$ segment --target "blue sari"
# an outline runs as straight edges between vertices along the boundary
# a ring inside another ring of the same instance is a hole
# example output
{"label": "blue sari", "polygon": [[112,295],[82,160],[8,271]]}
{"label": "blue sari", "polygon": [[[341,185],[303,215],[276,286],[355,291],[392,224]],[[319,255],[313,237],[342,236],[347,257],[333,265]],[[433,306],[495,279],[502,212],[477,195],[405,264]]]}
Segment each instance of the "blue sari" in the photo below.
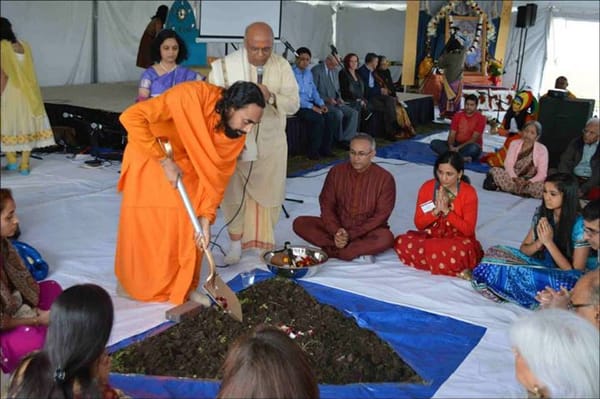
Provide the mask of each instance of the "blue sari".
{"label": "blue sari", "polygon": [[150,97],[154,97],[159,95],[170,88],[182,82],[200,80],[199,74],[191,70],[181,66],[177,66],[174,70],[159,76],[154,67],[150,67],[143,72],[139,86],[140,88],[144,88],[150,90]]}
{"label": "blue sari", "polygon": [[[557,267],[545,247],[540,256],[527,256],[518,249],[506,246],[493,246],[487,250],[480,264],[473,270],[472,279],[472,286],[483,295],[498,302],[510,301],[533,310],[540,306],[535,298],[536,294],[548,286],[558,291],[561,287],[571,290],[579,278],[585,272],[578,270],[563,270]],[[579,215],[574,224],[571,239],[573,249],[590,246],[583,238],[583,218]],[[585,268],[589,270],[598,267],[595,250],[588,258]],[[534,233],[540,217],[539,208],[533,218],[532,225]]]}

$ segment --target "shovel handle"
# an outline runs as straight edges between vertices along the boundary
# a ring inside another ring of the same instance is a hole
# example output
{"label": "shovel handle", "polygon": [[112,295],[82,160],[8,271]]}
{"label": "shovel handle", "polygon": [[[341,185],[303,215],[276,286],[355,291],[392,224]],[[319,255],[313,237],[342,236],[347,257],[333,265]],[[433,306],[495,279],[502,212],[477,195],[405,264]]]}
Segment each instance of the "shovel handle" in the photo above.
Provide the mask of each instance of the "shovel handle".
{"label": "shovel handle", "polygon": [[[177,189],[183,201],[186,210],[192,224],[195,232],[203,236],[202,229],[188,195],[181,177],[180,175],[177,176],[176,185]],[[214,259],[211,252],[208,247],[208,243],[202,240],[202,244],[204,252],[206,255],[209,262],[210,273],[206,281],[207,283],[214,284],[214,278],[216,271]],[[172,147],[167,138],[158,138],[157,140],[168,158],[172,159],[173,155]]]}

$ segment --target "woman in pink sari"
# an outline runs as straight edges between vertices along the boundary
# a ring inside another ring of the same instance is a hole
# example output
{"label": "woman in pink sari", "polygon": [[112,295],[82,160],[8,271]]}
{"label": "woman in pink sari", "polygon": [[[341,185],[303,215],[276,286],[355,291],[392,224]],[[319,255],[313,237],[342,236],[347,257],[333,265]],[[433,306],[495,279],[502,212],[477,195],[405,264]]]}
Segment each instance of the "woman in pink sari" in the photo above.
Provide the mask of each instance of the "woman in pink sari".
{"label": "woman in pink sari", "polygon": [[45,340],[49,317],[49,310],[52,303],[62,291],[60,285],[54,281],[44,281],[38,284],[22,261],[19,255],[8,239],[14,233],[19,221],[15,213],[16,206],[10,190],[2,188],[0,192],[1,238],[0,289],[0,367],[4,373],[11,373],[17,366],[21,358],[31,352],[42,348]]}

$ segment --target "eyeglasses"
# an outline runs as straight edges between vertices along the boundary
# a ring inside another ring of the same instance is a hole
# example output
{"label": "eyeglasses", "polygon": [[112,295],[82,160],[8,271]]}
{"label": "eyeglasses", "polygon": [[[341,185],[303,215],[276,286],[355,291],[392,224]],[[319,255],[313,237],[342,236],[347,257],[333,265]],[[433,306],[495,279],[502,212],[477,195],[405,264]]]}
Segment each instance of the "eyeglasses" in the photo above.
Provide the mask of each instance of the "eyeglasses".
{"label": "eyeglasses", "polygon": [[594,306],[594,304],[589,304],[591,303],[585,304],[574,304],[570,299],[567,305],[567,309],[571,311],[575,311],[579,308],[591,306]]}
{"label": "eyeglasses", "polygon": [[588,135],[598,134],[595,131],[587,129],[584,128],[582,131],[583,134],[590,134]]}
{"label": "eyeglasses", "polygon": [[349,152],[350,156],[362,158],[368,156],[370,153],[371,155],[372,150],[367,152],[361,151],[355,152],[357,151],[351,150]]}
{"label": "eyeglasses", "polygon": [[596,230],[588,227],[584,227],[584,233],[591,236],[596,235],[598,235],[600,232],[600,230]]}

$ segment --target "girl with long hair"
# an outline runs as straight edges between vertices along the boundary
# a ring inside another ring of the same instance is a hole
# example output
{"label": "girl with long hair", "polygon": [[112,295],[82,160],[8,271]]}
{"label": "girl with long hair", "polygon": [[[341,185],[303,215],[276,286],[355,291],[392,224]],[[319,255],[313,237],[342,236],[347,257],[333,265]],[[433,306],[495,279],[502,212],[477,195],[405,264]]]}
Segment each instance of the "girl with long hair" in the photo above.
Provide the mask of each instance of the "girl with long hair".
{"label": "girl with long hair", "polygon": [[112,329],[114,313],[112,301],[109,295],[102,287],[92,284],[83,284],[70,287],[63,292],[52,306],[49,329],[44,349],[23,359],[13,376],[8,393],[9,398],[117,398],[124,395],[108,385],[108,375],[110,367],[110,359],[105,350]]}
{"label": "girl with long hair", "polygon": [[577,195],[578,183],[574,176],[564,173],[557,173],[547,177],[544,184],[542,204],[535,211],[530,228],[519,249],[500,245],[489,248],[481,262],[473,272],[473,287],[489,298],[498,301],[510,301],[532,309],[537,308],[539,304],[535,297],[537,292],[549,287],[559,291],[563,287],[569,291],[586,269],[596,268],[596,259],[584,237],[584,227]]}
{"label": "girl with long hair", "polygon": [[217,399],[238,398],[268,398],[291,399],[299,398],[316,399],[320,396],[316,378],[305,353],[293,340],[280,330],[274,327],[263,325],[239,338],[230,348],[223,364],[223,379]]}
{"label": "girl with long hair", "polygon": [[39,349],[43,346],[47,331],[51,305],[62,290],[59,284],[51,280],[47,280],[37,283],[8,238],[13,236],[19,222],[16,212],[16,205],[10,189],[0,188],[1,242],[0,290],[0,367],[4,373],[11,373],[16,367],[21,359],[30,352]]}

